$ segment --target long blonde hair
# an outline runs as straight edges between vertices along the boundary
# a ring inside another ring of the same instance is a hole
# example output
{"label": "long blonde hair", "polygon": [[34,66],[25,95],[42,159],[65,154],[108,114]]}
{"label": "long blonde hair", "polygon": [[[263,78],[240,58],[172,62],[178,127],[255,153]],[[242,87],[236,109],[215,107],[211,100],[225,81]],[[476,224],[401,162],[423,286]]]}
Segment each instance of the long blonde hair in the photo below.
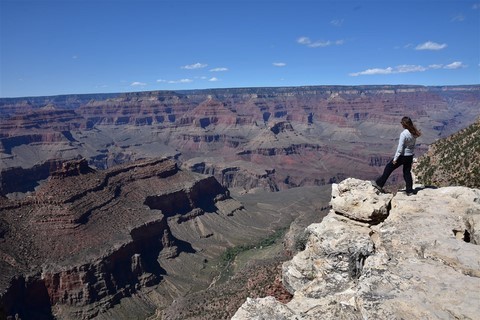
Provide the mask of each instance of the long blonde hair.
{"label": "long blonde hair", "polygon": [[402,126],[410,132],[416,138],[421,136],[421,132],[417,129],[410,118],[405,116],[405,117],[402,118],[401,122]]}

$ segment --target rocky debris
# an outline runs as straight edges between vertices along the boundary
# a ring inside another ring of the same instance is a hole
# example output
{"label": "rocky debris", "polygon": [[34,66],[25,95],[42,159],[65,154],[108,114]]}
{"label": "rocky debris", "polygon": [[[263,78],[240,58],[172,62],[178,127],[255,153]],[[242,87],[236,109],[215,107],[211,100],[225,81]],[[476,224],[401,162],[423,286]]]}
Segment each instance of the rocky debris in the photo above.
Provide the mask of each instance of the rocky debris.
{"label": "rocky debris", "polygon": [[[377,194],[368,181],[349,179],[332,188],[332,201],[345,196],[341,202],[342,216],[336,213],[337,205],[332,204],[333,208],[322,223],[310,225],[307,229],[310,236],[305,249],[283,265],[283,283],[294,296],[290,302],[284,304],[270,297],[261,299],[248,299],[231,319],[461,319],[475,319],[480,313],[478,299],[480,284],[480,244],[478,240],[480,215],[480,190],[463,187],[421,188],[416,195],[410,196],[399,192],[391,198],[391,205],[383,222],[375,224],[355,220],[358,210],[362,221],[365,216],[365,207],[358,205],[358,194],[365,192],[371,195]],[[377,210],[368,204],[371,212]],[[345,193],[338,190],[350,190]]]}

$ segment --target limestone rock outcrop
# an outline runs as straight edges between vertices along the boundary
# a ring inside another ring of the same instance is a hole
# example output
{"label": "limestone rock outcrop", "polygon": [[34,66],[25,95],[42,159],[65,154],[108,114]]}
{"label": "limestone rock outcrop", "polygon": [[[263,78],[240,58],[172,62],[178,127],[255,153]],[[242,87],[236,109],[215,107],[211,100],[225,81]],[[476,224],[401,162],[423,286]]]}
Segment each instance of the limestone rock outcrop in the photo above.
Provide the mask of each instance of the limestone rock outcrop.
{"label": "limestone rock outcrop", "polygon": [[[323,222],[311,225],[306,229],[310,235],[305,249],[283,265],[283,284],[294,296],[290,302],[283,304],[270,297],[259,299],[248,299],[232,318],[236,320],[253,319],[476,319],[480,313],[480,244],[479,240],[480,218],[480,190],[463,187],[426,188],[420,187],[416,195],[408,196],[402,192],[392,195],[379,194],[369,182],[355,179],[347,179],[332,189],[332,209]],[[382,219],[365,220],[365,216],[375,216],[379,204],[388,209]],[[361,200],[368,194],[367,201]]]}
{"label": "limestone rock outcrop", "polygon": [[334,184],[332,187],[332,195],[331,204],[334,211],[351,219],[357,221],[365,222],[373,224],[384,220],[388,215],[390,207],[390,202],[393,196],[390,194],[380,193],[374,188],[370,182],[365,181],[358,183],[356,179],[349,178],[338,184]]}

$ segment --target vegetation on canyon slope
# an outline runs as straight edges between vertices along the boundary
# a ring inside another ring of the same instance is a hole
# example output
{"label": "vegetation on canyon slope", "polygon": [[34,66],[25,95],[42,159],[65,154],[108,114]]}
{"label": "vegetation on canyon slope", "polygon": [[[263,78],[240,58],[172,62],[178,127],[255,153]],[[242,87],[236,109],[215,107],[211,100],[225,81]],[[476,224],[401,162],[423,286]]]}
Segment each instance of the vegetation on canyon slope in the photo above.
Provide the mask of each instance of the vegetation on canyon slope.
{"label": "vegetation on canyon slope", "polygon": [[480,118],[478,118],[475,123],[464,129],[446,138],[439,140],[430,146],[429,151],[421,157],[414,171],[417,176],[419,181],[424,184],[439,187],[457,185],[465,186],[473,188],[480,188]]}

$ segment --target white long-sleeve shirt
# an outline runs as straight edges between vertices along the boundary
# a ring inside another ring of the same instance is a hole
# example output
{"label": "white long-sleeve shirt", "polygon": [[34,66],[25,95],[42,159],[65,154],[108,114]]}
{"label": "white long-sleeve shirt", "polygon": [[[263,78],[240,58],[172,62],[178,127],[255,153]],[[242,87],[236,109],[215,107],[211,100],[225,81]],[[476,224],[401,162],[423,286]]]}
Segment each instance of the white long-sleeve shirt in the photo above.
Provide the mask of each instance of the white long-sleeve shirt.
{"label": "white long-sleeve shirt", "polygon": [[401,132],[398,146],[393,160],[396,161],[400,155],[409,156],[415,155],[414,154],[414,149],[416,142],[416,138],[407,130],[409,129],[405,129]]}

